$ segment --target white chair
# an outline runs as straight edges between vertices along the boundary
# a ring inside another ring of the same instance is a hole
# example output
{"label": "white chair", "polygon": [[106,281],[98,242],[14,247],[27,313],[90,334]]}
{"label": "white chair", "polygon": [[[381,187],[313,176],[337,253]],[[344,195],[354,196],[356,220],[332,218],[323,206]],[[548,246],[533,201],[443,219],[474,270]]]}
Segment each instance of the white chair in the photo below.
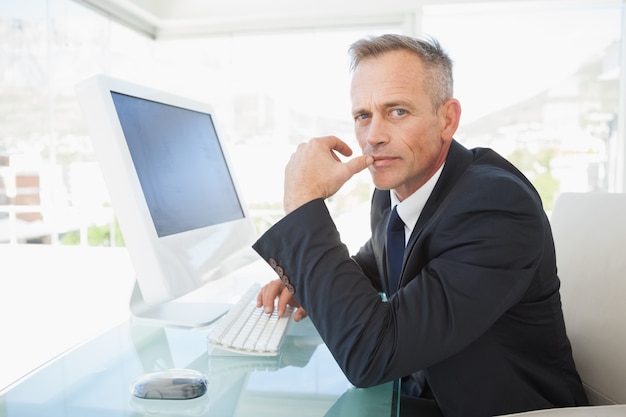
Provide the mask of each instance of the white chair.
{"label": "white chair", "polygon": [[559,196],[551,216],[551,221],[556,247],[558,273],[561,280],[561,293],[566,325],[577,367],[592,406],[585,407],[553,409],[514,414],[514,416],[561,417],[565,416],[584,417],[607,417],[626,416],[626,194],[606,193],[566,193]]}

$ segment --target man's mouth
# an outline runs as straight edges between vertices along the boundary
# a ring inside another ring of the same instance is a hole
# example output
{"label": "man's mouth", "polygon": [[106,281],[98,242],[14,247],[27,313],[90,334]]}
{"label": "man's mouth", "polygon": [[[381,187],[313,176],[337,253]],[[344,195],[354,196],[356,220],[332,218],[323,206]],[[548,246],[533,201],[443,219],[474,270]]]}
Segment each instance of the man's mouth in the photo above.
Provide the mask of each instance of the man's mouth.
{"label": "man's mouth", "polygon": [[375,167],[385,167],[390,165],[399,158],[388,156],[374,156],[374,162],[372,165]]}

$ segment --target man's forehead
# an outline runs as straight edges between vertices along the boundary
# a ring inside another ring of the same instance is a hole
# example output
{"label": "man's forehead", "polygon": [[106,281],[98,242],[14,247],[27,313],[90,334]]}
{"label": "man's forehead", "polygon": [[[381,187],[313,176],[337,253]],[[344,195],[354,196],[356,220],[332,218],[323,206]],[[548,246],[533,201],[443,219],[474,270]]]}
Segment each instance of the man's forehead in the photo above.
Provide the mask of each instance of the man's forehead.
{"label": "man's forehead", "polygon": [[389,84],[395,81],[401,84],[419,82],[424,79],[425,71],[421,59],[416,55],[408,52],[398,51],[394,51],[382,55],[364,60],[356,67],[352,75],[351,84],[352,87],[365,85],[373,83],[385,83]]}
{"label": "man's forehead", "polygon": [[400,100],[404,96],[408,94],[424,93],[424,74],[420,67],[412,66],[408,66],[386,65],[394,62],[381,63],[378,65],[372,61],[374,65],[361,67],[360,72],[358,67],[352,78],[350,92],[353,102],[358,100],[369,99],[375,96],[386,101]]}

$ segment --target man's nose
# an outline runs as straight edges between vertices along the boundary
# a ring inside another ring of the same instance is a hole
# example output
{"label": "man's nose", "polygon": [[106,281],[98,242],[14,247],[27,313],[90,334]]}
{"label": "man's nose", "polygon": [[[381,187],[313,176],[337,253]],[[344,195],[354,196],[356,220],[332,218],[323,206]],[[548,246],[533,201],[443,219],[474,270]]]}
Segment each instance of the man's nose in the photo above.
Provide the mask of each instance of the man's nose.
{"label": "man's nose", "polygon": [[374,147],[389,142],[388,133],[384,121],[381,117],[372,117],[368,127],[366,139],[367,144]]}

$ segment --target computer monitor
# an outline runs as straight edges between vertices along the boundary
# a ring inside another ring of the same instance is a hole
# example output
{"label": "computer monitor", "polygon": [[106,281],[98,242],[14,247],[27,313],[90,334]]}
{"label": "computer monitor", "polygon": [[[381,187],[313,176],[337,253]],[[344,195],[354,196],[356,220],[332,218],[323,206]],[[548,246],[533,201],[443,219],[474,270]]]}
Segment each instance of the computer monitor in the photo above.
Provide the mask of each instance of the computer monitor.
{"label": "computer monitor", "polygon": [[235,178],[225,145],[218,134],[210,105],[148,87],[98,74],[76,85],[78,99],[83,109],[94,147],[136,275],[136,283],[130,302],[131,312],[136,319],[174,325],[195,327],[209,324],[227,311],[229,303],[183,303],[175,300],[199,289],[211,280],[217,279],[253,261],[250,247],[256,237],[254,228]]}

